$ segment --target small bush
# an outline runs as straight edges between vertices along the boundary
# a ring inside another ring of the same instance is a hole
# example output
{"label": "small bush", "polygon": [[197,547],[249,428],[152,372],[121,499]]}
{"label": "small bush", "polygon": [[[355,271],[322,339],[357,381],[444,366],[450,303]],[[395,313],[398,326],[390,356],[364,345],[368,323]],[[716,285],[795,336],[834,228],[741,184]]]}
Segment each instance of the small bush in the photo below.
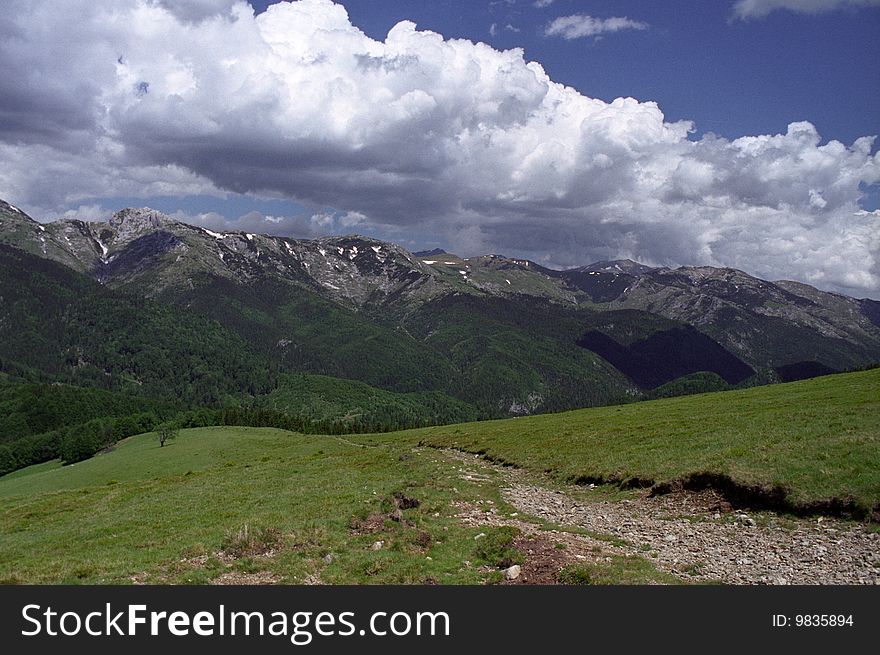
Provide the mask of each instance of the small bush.
{"label": "small bush", "polygon": [[264,555],[276,549],[282,541],[282,533],[275,528],[260,528],[252,529],[246,524],[236,531],[228,531],[223,540],[221,548],[225,555],[236,558],[249,557]]}
{"label": "small bush", "polygon": [[568,565],[561,569],[558,575],[558,579],[561,584],[570,585],[589,585],[594,584],[593,578],[590,570],[584,566],[578,565]]}
{"label": "small bush", "polygon": [[612,585],[677,584],[681,582],[678,578],[657,570],[652,563],[640,557],[613,555],[610,559],[596,564],[585,563],[566,566],[559,573],[557,577],[560,583],[574,585]]}
{"label": "small bush", "polygon": [[475,550],[475,559],[481,563],[500,568],[506,568],[515,564],[521,564],[524,560],[522,553],[513,547],[513,542],[520,533],[517,528],[509,526],[503,526],[490,530],[486,536],[478,541]]}
{"label": "small bush", "polygon": [[251,557],[245,557],[235,562],[234,567],[237,571],[244,573],[256,573],[261,570],[259,564]]}
{"label": "small bush", "polygon": [[71,573],[76,579],[81,580],[94,576],[97,572],[96,567],[90,563],[85,563],[78,565],[71,570]]}

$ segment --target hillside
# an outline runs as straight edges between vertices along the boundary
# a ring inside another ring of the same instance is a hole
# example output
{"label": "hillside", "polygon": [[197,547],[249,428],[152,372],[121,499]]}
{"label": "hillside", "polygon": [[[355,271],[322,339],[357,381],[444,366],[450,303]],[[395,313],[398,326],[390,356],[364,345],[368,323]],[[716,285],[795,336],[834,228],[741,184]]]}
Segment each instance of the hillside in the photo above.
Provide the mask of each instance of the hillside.
{"label": "hillside", "polygon": [[[780,385],[532,417],[346,438],[299,435],[274,429],[204,428],[187,431],[163,449],[151,433],[128,439],[111,452],[66,468],[42,465],[0,478],[0,578],[8,582],[303,582],[466,583],[503,580],[500,570],[514,560],[522,563],[524,574],[538,580],[547,567],[557,567],[546,581],[641,582],[698,581],[711,578],[759,581],[764,561],[725,568],[725,558],[691,565],[669,533],[716,540],[720,552],[745,547],[743,539],[785,539],[790,532],[813,548],[830,549],[824,562],[780,562],[775,573],[803,581],[864,576],[877,554],[875,533],[827,518],[825,524],[789,517],[780,528],[774,515],[744,514],[758,496],[729,496],[737,511],[684,505],[687,495],[648,497],[648,490],[618,491],[616,485],[589,487],[600,480],[672,482],[707,472],[762,490],[780,489],[787,505],[809,511],[877,512],[880,493],[880,369]],[[638,522],[664,527],[655,542],[650,534],[620,532],[620,523],[596,531],[601,516],[649,510],[657,517]],[[540,504],[558,502],[597,516],[580,529],[574,514],[555,514]],[[449,449],[464,449],[523,468],[493,467]],[[516,495],[524,483],[529,496]],[[668,512],[695,514],[683,519]]]}
{"label": "hillside", "polygon": [[592,482],[644,486],[690,480],[695,486],[704,483],[755,488],[742,490],[749,502],[820,511],[834,504],[852,504],[850,510],[863,517],[880,511],[880,368],[867,371],[822,377],[807,381],[651,401],[507,421],[430,428],[411,433],[424,444],[479,453],[492,460],[548,473],[560,481],[588,484]]}
{"label": "hillside", "polygon": [[327,432],[329,427],[338,432],[379,431],[390,424],[411,427],[476,420],[476,413],[473,406],[441,392],[394,393],[356,381],[309,374],[290,374],[282,377],[276,389],[270,393],[256,398],[254,406],[301,417],[314,423],[316,432]]}
{"label": "hillside", "polygon": [[0,244],[0,361],[14,373],[20,369],[35,371],[46,381],[122,390],[164,399],[173,399],[195,404],[217,404],[231,397],[264,392],[273,387],[273,367],[233,332],[199,314],[107,288],[58,263]]}

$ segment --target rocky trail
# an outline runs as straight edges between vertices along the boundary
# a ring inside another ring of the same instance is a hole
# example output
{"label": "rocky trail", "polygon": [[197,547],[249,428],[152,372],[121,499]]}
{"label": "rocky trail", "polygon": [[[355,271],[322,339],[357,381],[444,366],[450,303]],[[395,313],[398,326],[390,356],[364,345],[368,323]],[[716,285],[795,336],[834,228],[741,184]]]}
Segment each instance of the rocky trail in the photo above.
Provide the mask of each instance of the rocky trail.
{"label": "rocky trail", "polygon": [[[461,520],[472,524],[513,525],[522,529],[528,552],[523,578],[531,568],[532,578],[522,582],[552,582],[545,569],[580,560],[609,560],[615,555],[644,557],[660,570],[690,582],[717,582],[732,584],[880,584],[880,534],[863,524],[827,518],[801,518],[767,512],[753,513],[734,509],[714,491],[677,492],[651,498],[648,493],[622,500],[608,500],[607,495],[588,487],[552,488],[522,470],[494,465],[477,456],[444,450],[465,480],[492,480],[501,487],[502,498],[517,510],[506,514],[493,505],[476,507],[463,504],[458,508]],[[563,528],[549,532],[533,522],[523,521],[522,513]],[[529,561],[548,556],[547,541],[561,544],[549,554],[551,562]],[[587,535],[567,532],[572,529],[585,531]]]}

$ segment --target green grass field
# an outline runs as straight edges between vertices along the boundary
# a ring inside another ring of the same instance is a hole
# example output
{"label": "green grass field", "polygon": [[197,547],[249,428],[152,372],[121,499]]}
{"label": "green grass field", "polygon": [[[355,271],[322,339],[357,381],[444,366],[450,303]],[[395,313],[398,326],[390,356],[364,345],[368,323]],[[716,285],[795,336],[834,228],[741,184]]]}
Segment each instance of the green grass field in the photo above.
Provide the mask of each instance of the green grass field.
{"label": "green grass field", "polygon": [[[876,507],[880,498],[880,369],[788,384],[525,418],[351,437],[345,439],[252,428],[205,428],[182,431],[178,439],[161,449],[153,433],[122,441],[115,450],[74,465],[43,464],[0,478],[0,581],[36,583],[206,582],[225,574],[263,575],[282,583],[306,582],[317,572],[328,583],[480,583],[498,576],[480,565],[474,539],[478,529],[456,520],[453,502],[492,501],[502,512],[510,510],[499,497],[497,480],[465,481],[443,453],[417,444],[474,451],[567,481],[586,476],[672,480],[697,472],[718,472],[744,483],[782,486],[796,504],[831,498],[851,499],[865,507]],[[608,581],[656,582],[666,579],[641,561]],[[420,501],[419,507],[404,509],[402,523],[389,520],[395,491]],[[380,517],[372,532],[361,528],[370,517]]]}
{"label": "green grass field", "polygon": [[[29,475],[21,473],[0,480],[0,578],[6,582],[127,583],[134,577],[143,582],[202,583],[229,569],[212,554],[234,545],[239,532],[276,532],[276,557],[260,557],[260,543],[254,544],[252,556],[236,557],[234,573],[266,573],[281,583],[303,582],[319,568],[324,582],[370,583],[481,582],[486,574],[462,563],[473,556],[475,530],[465,528],[449,517],[452,499],[474,499],[495,492],[462,483],[450,469],[428,456],[410,457],[409,446],[363,447],[330,437],[304,436],[273,429],[239,428],[203,428],[183,431],[178,439],[161,449],[153,434],[126,439],[115,451],[65,468],[38,467]],[[389,514],[394,491],[419,500],[420,506],[403,511],[410,525],[380,520],[376,533],[352,534],[351,524],[375,514]],[[374,552],[371,545],[384,540],[383,549]],[[323,558],[332,552],[333,561],[327,565]]]}
{"label": "green grass field", "polygon": [[744,484],[783,488],[792,504],[807,504],[831,498],[850,499],[865,510],[880,504],[880,368],[866,371],[828,376],[800,382],[683,397],[501,421],[431,428],[407,433],[431,446],[457,448],[530,469],[548,472],[565,482],[592,477],[620,480],[639,478],[660,482],[676,480],[694,473],[718,473]]}

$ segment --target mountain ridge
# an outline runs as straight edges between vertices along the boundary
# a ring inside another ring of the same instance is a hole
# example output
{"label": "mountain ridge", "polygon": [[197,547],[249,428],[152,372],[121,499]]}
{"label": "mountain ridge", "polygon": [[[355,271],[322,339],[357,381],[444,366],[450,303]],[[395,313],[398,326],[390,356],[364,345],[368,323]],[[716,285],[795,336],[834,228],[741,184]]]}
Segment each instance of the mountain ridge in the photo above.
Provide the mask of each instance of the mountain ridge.
{"label": "mountain ridge", "polygon": [[[488,253],[463,259],[441,248],[410,252],[395,244],[356,233],[305,239],[279,236],[236,230],[217,231],[179,221],[160,211],[147,207],[126,207],[116,212],[106,221],[85,221],[73,218],[61,219],[43,224],[0,198],[0,219],[13,212],[46,236],[55,236],[59,231],[64,233],[74,228],[89,231],[95,247],[93,251],[99,254],[98,261],[110,252],[103,252],[104,244],[99,233],[107,226],[114,229],[112,246],[124,246],[147,231],[167,229],[199,232],[222,241],[228,238],[253,240],[257,238],[302,244],[312,243],[336,245],[336,241],[372,243],[395,247],[411,261],[436,257],[442,259],[453,258],[463,262],[486,260],[496,260],[564,276],[577,273],[593,273],[641,277],[653,272],[686,276],[695,282],[706,278],[717,277],[720,272],[743,276],[761,283],[802,288],[812,292],[848,298],[845,294],[821,290],[801,281],[791,280],[767,281],[739,269],[701,265],[672,267],[647,265],[630,259],[604,260],[565,269],[551,269],[526,259]],[[0,228],[7,232],[7,224],[0,222]]]}
{"label": "mountain ridge", "polygon": [[[757,373],[773,377],[776,368],[795,365],[795,370],[821,370],[801,364],[814,362],[833,371],[854,368],[880,361],[880,303],[826,292],[800,282],[762,280],[737,269],[702,266],[672,268],[647,266],[627,259],[600,262],[565,270],[554,270],[526,259],[491,254],[465,258],[437,249],[412,253],[398,245],[357,234],[300,239],[238,231],[221,232],[180,222],[151,208],[125,208],[103,223],[65,219],[42,225],[8,203],[0,203],[0,241],[74,269],[110,288],[187,307],[195,307],[211,318],[233,326],[245,340],[263,334],[265,354],[275,358],[274,343],[292,342],[299,361],[310,361],[320,374],[341,370],[301,357],[318,342],[314,333],[306,344],[291,337],[305,324],[279,305],[307,307],[326,302],[339,307],[336,317],[369,334],[375,325],[393,341],[395,332],[453,359],[475,346],[474,338],[492,324],[496,334],[476,347],[481,356],[505,362],[505,374],[517,376],[516,353],[502,354],[507,327],[490,319],[492,311],[536,337],[554,329],[536,318],[542,312],[568,327],[555,356],[573,357],[575,343],[606,343],[601,338],[583,339],[587,331],[596,330],[626,347],[633,330],[648,339],[656,332],[693,327]],[[547,373],[523,383],[522,393],[503,403],[512,407],[528,405],[527,398],[547,398]],[[468,334],[433,310],[442,304],[472,330]],[[533,325],[525,325],[515,315],[529,306]],[[660,316],[673,323],[661,325],[649,316]],[[511,335],[507,341],[533,348]],[[527,366],[541,368],[537,359]]]}

